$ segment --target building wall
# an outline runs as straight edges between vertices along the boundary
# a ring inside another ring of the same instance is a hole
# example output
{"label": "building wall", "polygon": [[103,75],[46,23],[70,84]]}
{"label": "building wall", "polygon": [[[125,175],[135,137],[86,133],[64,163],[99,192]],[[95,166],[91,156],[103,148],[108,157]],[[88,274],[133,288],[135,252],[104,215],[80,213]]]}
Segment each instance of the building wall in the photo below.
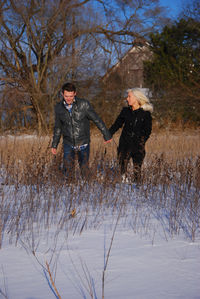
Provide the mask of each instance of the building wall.
{"label": "building wall", "polygon": [[133,47],[111,70],[107,72],[107,73],[104,77],[104,82],[108,88],[113,89],[119,88],[117,89],[132,87],[141,87],[139,88],[145,87],[144,84],[143,65],[143,61],[146,60],[150,59],[150,52],[148,48],[149,47],[144,46],[142,47]]}

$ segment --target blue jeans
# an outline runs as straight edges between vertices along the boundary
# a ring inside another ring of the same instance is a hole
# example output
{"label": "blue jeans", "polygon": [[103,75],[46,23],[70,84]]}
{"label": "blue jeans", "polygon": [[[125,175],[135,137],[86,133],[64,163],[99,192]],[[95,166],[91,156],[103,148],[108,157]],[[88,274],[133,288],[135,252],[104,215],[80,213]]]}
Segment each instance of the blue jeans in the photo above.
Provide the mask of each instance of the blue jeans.
{"label": "blue jeans", "polygon": [[76,154],[77,154],[79,166],[81,171],[81,175],[84,177],[88,176],[89,160],[90,148],[89,143],[84,149],[76,150],[71,146],[67,144],[63,144],[64,156],[64,171],[67,177],[68,178],[74,180],[75,170],[75,164]]}

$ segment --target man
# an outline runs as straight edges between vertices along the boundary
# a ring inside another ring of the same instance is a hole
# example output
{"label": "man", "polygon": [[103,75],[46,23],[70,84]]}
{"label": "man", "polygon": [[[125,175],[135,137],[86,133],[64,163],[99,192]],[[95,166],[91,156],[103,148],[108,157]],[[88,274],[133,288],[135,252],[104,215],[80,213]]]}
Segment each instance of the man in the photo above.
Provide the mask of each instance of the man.
{"label": "man", "polygon": [[55,106],[55,124],[51,152],[56,155],[59,142],[62,134],[63,138],[64,162],[64,168],[68,179],[73,178],[74,173],[75,157],[76,153],[77,153],[79,165],[80,167],[82,176],[86,177],[87,174],[90,149],[90,120],[92,120],[101,132],[106,142],[111,142],[111,135],[104,123],[94,110],[88,100],[76,97],[76,88],[74,84],[70,83],[65,83],[62,88],[62,94],[63,98],[62,101]]}

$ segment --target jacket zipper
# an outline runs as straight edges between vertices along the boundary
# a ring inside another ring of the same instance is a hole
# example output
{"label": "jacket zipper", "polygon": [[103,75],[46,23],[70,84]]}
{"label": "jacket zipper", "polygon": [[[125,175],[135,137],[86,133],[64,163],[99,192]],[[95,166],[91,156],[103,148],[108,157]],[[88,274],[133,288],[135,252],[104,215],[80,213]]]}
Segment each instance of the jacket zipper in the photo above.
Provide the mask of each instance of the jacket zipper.
{"label": "jacket zipper", "polygon": [[[71,124],[72,132],[73,146],[75,146],[75,142],[74,129],[72,118],[72,110],[71,113],[67,110],[68,114],[69,112],[70,120]],[[73,111],[73,106],[72,109]]]}

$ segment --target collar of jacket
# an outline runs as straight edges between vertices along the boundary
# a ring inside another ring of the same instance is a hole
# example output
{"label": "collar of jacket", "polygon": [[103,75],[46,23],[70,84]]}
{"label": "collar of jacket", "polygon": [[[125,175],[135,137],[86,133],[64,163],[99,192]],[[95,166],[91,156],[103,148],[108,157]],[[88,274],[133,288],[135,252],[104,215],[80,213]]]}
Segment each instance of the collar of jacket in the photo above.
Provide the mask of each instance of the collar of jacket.
{"label": "collar of jacket", "polygon": [[139,111],[142,110],[142,107],[140,107],[137,109],[133,110],[132,107],[132,106],[128,106],[129,109],[133,112]]}

